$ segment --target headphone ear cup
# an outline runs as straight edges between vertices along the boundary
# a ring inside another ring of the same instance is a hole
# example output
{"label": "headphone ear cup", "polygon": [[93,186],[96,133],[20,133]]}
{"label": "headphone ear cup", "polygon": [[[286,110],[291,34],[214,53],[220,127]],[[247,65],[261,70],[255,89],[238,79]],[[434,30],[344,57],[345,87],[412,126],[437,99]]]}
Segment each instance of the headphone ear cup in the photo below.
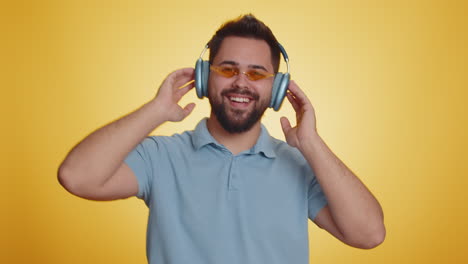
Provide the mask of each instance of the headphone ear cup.
{"label": "headphone ear cup", "polygon": [[273,82],[271,98],[269,107],[273,108],[274,104],[274,101],[275,103],[278,92],[279,85],[280,83],[282,78],[282,74],[281,73],[277,73],[275,76],[274,82]]}
{"label": "headphone ear cup", "polygon": [[201,74],[202,80],[202,95],[206,97],[208,97],[208,82],[210,71],[210,66],[209,61],[203,61],[202,66],[202,76]]}
{"label": "headphone ear cup", "polygon": [[208,95],[208,85],[209,67],[209,63],[208,61],[204,61],[200,58],[196,61],[195,70],[195,85],[196,91],[198,98],[202,99],[203,97]]}
{"label": "headphone ear cup", "polygon": [[289,84],[290,76],[289,72],[285,74],[281,73],[277,73],[275,77],[275,78],[272,89],[272,94],[270,103],[270,107],[277,111],[279,110],[286,94],[287,88]]}
{"label": "headphone ear cup", "polygon": [[202,67],[203,61],[200,57],[196,62],[195,67],[195,87],[198,98],[203,98],[203,91],[202,87],[203,83],[202,78],[202,71],[203,65]]}

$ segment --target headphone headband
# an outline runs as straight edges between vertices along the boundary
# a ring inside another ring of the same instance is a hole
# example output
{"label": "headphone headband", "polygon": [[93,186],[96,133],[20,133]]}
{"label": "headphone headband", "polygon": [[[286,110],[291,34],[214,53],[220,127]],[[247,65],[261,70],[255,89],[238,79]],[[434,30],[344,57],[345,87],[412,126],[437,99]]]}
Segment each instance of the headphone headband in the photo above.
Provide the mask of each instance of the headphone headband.
{"label": "headphone headband", "polygon": [[210,45],[206,44],[199,57],[201,60],[204,54],[207,50],[209,47],[209,46]]}
{"label": "headphone headband", "polygon": [[290,73],[290,71],[289,58],[286,51],[282,45],[278,42],[278,47],[279,47],[285,61],[287,66],[287,73]]}

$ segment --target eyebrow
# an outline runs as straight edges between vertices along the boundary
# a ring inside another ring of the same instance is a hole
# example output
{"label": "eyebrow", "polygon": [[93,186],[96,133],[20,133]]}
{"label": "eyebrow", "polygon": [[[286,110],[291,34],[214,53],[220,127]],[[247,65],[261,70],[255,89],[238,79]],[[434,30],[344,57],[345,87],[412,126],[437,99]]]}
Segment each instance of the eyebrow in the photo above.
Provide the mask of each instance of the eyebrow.
{"label": "eyebrow", "polygon": [[[227,60],[223,61],[218,65],[223,65],[227,64],[229,65],[238,66],[239,64],[238,62]],[[248,65],[248,68],[257,69],[261,69],[265,71],[265,72],[269,72],[268,71],[265,67],[261,65],[257,65],[253,64],[254,65]]]}

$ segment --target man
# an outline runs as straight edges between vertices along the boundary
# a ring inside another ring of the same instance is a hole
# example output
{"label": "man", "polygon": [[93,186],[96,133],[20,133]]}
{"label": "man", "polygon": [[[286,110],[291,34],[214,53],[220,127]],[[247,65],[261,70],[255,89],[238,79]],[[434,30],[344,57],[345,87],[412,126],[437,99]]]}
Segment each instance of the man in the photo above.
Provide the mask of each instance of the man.
{"label": "man", "polygon": [[308,263],[308,241],[307,224],[308,218],[346,244],[361,248],[372,248],[383,242],[385,235],[382,210],[378,202],[362,183],[331,151],[317,133],[314,109],[306,96],[293,80],[289,83],[287,97],[296,112],[297,125],[292,128],[287,118],[280,118],[287,143],[271,138],[259,120],[270,103],[273,74],[278,71],[280,54],[276,40],[268,27],[250,14],[224,24],[209,43],[211,69],[208,82],[208,96],[212,109],[210,117],[199,122],[195,130],[168,137],[146,137],[149,133],[163,123],[181,121],[193,111],[195,105],[191,103],[184,107],[178,105],[179,100],[192,88],[193,84],[180,88],[193,79],[194,70],[190,68],[175,71],[164,80],[155,98],[134,112],[90,134],[69,153],[59,170],[59,181],[71,193],[88,199],[111,200],[137,196],[145,201],[150,210],[147,235],[147,255],[150,263]]}

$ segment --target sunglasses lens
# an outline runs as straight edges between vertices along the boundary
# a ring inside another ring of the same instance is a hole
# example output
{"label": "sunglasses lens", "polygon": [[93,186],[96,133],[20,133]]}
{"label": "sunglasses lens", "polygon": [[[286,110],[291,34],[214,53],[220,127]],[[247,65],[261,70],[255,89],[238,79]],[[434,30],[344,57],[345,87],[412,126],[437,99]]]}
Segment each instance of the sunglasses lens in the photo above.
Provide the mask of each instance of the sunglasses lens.
{"label": "sunglasses lens", "polygon": [[222,67],[218,68],[220,74],[226,77],[230,78],[237,74],[238,72],[239,71],[235,68],[231,67]]}
{"label": "sunglasses lens", "polygon": [[249,71],[245,73],[248,78],[253,81],[255,81],[263,79],[267,77],[267,75],[263,74],[263,73],[256,70],[249,70]]}
{"label": "sunglasses lens", "polygon": [[[225,66],[218,67],[214,66],[210,66],[212,67],[210,68],[219,74],[227,78],[230,78],[240,73],[239,69],[237,67]],[[270,74],[267,74],[261,71],[254,69],[250,69],[249,71],[245,72],[242,73],[245,74],[249,80],[254,81],[260,80],[274,75]]]}

